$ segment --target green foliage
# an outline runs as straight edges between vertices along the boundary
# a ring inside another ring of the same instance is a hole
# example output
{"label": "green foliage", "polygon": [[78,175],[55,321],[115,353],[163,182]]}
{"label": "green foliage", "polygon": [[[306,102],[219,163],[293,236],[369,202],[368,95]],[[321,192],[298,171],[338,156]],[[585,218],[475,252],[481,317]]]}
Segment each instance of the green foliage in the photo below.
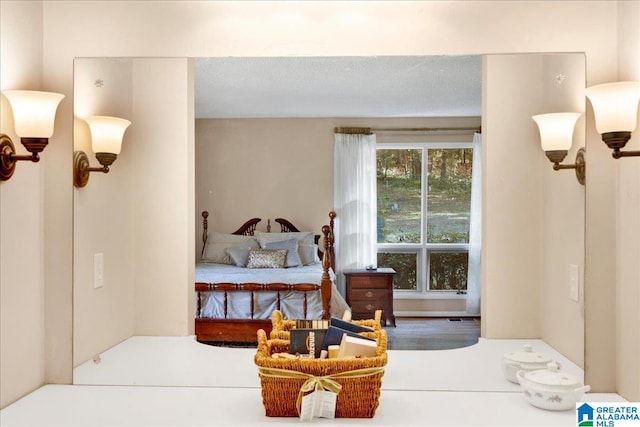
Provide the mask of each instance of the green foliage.
{"label": "green foliage", "polygon": [[428,176],[428,189],[429,193],[462,194],[470,194],[471,190],[471,181],[470,177],[448,177],[444,180],[430,174]]}
{"label": "green foliage", "polygon": [[416,263],[416,253],[378,253],[377,258],[377,264],[379,268],[388,267],[393,268],[396,272],[394,279],[394,289],[409,290],[417,290]]}
{"label": "green foliage", "polygon": [[429,280],[429,290],[466,290],[467,286],[468,258],[468,253],[430,253]]}
{"label": "green foliage", "polygon": [[428,224],[427,231],[427,243],[455,243],[468,242],[469,236],[468,228],[466,232],[452,231],[440,231],[439,233],[435,233],[434,230],[435,226],[432,224]]}
{"label": "green foliage", "polygon": [[[422,149],[382,149],[377,151],[378,223],[378,243],[419,243],[421,239],[422,190]],[[428,157],[428,220],[427,241],[431,243],[459,243],[468,241],[468,232],[471,186],[471,149],[428,149]]]}

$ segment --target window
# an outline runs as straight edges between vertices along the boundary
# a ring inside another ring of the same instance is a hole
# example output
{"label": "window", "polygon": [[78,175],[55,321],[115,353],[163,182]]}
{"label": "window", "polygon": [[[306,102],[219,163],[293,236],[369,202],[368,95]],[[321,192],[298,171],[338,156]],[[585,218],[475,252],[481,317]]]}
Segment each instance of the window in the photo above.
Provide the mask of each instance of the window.
{"label": "window", "polygon": [[397,272],[394,286],[396,291],[416,294],[437,291],[465,293],[467,283],[473,152],[472,143],[416,143],[412,144],[378,144],[377,152],[378,244],[378,267],[393,267]]}

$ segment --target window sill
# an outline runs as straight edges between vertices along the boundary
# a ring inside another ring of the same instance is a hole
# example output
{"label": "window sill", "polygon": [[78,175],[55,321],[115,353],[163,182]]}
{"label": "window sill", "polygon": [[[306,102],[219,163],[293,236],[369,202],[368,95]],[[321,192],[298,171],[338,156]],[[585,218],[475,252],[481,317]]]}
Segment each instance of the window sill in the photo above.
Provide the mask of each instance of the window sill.
{"label": "window sill", "polygon": [[437,291],[423,292],[395,291],[393,296],[394,300],[430,300],[466,300],[467,294],[458,294],[455,292],[441,292]]}

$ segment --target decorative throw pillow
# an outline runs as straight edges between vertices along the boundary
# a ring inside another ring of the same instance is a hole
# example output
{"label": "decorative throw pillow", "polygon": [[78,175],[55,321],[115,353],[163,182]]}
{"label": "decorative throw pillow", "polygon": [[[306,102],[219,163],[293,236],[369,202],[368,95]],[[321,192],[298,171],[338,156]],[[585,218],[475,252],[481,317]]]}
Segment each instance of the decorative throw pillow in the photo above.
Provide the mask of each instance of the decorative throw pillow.
{"label": "decorative throw pillow", "polygon": [[298,253],[298,243],[297,239],[293,238],[288,240],[269,242],[262,246],[266,249],[287,249],[287,254],[285,266],[287,268],[300,266],[302,264],[301,259]]}
{"label": "decorative throw pillow", "polygon": [[230,259],[233,264],[239,267],[246,267],[249,257],[249,250],[259,248],[258,240],[252,239],[245,243],[233,246],[225,249],[225,253],[229,256]]}
{"label": "decorative throw pillow", "polygon": [[247,268],[284,268],[287,253],[287,249],[249,249],[249,256],[247,266]]}

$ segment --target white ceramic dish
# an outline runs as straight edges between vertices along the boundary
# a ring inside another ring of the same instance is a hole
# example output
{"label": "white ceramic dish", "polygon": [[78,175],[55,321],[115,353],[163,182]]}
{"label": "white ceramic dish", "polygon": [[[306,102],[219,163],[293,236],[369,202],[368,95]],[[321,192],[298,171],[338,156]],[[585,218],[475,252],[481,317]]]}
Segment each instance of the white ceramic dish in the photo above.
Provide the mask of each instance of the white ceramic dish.
{"label": "white ceramic dish", "polygon": [[516,375],[524,394],[533,406],[543,409],[560,411],[565,410],[574,409],[577,402],[581,401],[584,393],[590,391],[590,386],[582,384],[582,381],[568,373],[559,371],[558,364],[552,362],[548,364],[546,369],[531,371],[518,371]]}
{"label": "white ceramic dish", "polygon": [[516,374],[519,370],[526,371],[533,371],[547,368],[546,367],[547,363],[552,362],[551,358],[549,356],[533,351],[531,344],[524,344],[524,350],[508,352],[503,355],[502,364],[502,369],[505,376],[511,382],[518,384],[518,380]]}

